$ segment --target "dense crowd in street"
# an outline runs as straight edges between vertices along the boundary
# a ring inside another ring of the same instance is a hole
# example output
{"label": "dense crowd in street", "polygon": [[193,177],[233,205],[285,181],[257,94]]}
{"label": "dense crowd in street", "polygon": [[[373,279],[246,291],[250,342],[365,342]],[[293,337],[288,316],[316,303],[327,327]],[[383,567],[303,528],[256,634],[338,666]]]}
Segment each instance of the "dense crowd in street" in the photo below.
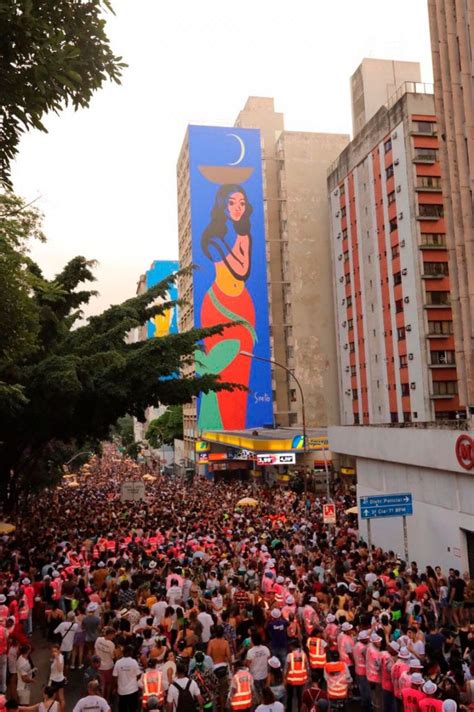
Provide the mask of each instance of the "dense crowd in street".
{"label": "dense crowd in street", "polygon": [[[76,487],[66,483],[33,499],[12,533],[0,536],[0,693],[0,709],[57,712],[69,711],[67,682],[70,675],[84,675],[84,695],[74,707],[74,712],[106,712],[117,705],[119,712],[160,709],[170,712],[216,711],[317,712],[351,706],[367,712],[454,712],[474,705],[474,583],[467,573],[404,562],[395,552],[369,549],[357,530],[357,517],[345,511],[355,504],[353,496],[336,490],[337,526],[327,527],[322,522],[323,499],[282,489],[267,490],[233,480],[214,483],[198,478],[191,484],[177,478],[158,475],[146,483],[146,501],[121,502],[120,487],[123,480],[142,479],[144,470],[109,446],[101,458],[93,458],[87,473],[79,474]],[[51,644],[50,672],[42,700],[30,699],[35,673],[34,639],[41,633]],[[237,505],[244,497],[256,497],[256,506]]]}

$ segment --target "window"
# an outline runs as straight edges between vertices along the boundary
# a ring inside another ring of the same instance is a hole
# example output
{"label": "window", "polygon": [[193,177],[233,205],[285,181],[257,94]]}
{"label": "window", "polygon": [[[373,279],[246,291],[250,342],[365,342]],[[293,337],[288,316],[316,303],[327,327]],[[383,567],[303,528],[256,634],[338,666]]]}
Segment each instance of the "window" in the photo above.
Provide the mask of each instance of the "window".
{"label": "window", "polygon": [[358,413],[354,413],[354,424],[357,425],[358,425],[360,421],[359,420],[359,415]]}
{"label": "window", "polygon": [[297,400],[297,398],[296,389],[290,389],[290,398],[291,402],[296,402]]}
{"label": "window", "polygon": [[388,193],[387,197],[388,203],[389,205],[395,202],[396,197],[395,196],[395,191],[391,191],[393,192]]}
{"label": "window", "polygon": [[288,361],[294,357],[294,351],[293,346],[287,346],[286,351],[286,357]]}
{"label": "window", "polygon": [[433,395],[456,395],[458,392],[458,386],[457,381],[433,381]]}
{"label": "window", "polygon": [[441,351],[434,351],[430,352],[431,360],[431,365],[436,365],[445,366],[455,365],[455,352],[452,350],[447,351],[443,350]]}
{"label": "window", "polygon": [[399,245],[397,244],[391,248],[391,253],[392,259],[394,259],[399,256]]}
{"label": "window", "polygon": [[424,273],[422,273],[426,276],[445,276],[449,274],[449,268],[447,262],[423,262]]}
{"label": "window", "polygon": [[292,313],[291,304],[286,303],[285,305],[284,303],[284,318],[285,322],[291,321],[292,315]]}
{"label": "window", "polygon": [[390,220],[389,224],[390,226],[390,232],[397,230],[397,219],[393,218],[395,219]]}
{"label": "window", "polygon": [[402,280],[402,276],[400,271],[393,275],[393,281],[394,285],[398,285],[401,284]]}
{"label": "window", "polygon": [[286,326],[285,329],[285,335],[287,339],[292,337],[293,334],[292,330],[292,326]]}
{"label": "window", "polygon": [[391,418],[391,422],[393,423],[397,423],[398,421],[398,413],[395,412],[391,412],[390,414]]}
{"label": "window", "polygon": [[417,188],[432,188],[441,189],[442,185],[441,184],[441,178],[436,176],[417,176]]}
{"label": "window", "polygon": [[355,377],[356,375],[356,367],[355,365],[351,365],[351,377]]}
{"label": "window", "polygon": [[352,389],[352,399],[354,400],[358,400],[358,390],[356,389]]}
{"label": "window", "polygon": [[347,228],[346,228],[342,230],[342,238],[345,239],[348,237],[348,232]]}
{"label": "window", "polygon": [[395,301],[396,313],[400,313],[403,312],[403,299],[399,299]]}
{"label": "window", "polygon": [[411,416],[410,412],[403,412],[403,421],[406,422],[411,422]]}
{"label": "window", "polygon": [[289,416],[289,425],[291,426],[296,425],[297,421],[297,414],[295,413],[290,413]]}
{"label": "window", "polygon": [[352,296],[348,296],[346,299],[346,303],[347,307],[351,307],[352,305]]}
{"label": "window", "polygon": [[423,246],[436,247],[446,247],[446,235],[442,233],[421,233],[421,243]]}
{"label": "window", "polygon": [[392,145],[391,138],[384,143],[384,150],[385,154],[391,151],[392,149]]}
{"label": "window", "polygon": [[346,215],[346,208],[344,205],[341,209],[341,218],[345,217]]}
{"label": "window", "polygon": [[399,359],[400,363],[400,368],[406,368],[408,364],[408,359],[406,354],[404,355],[400,355]]}
{"label": "window", "polygon": [[347,326],[348,324],[348,330],[352,330],[353,328],[353,319],[351,318],[352,319],[348,319]]}
{"label": "window", "polygon": [[344,258],[344,261],[348,261],[349,259],[349,251],[345,251],[343,254]]}
{"label": "window", "polygon": [[450,292],[446,291],[431,291],[426,293],[426,304],[435,306],[440,305],[450,305]]}
{"label": "window", "polygon": [[406,336],[405,331],[405,327],[401,327],[397,328],[397,337],[398,341],[405,340]]}
{"label": "window", "polygon": [[394,171],[393,164],[389,166],[388,166],[386,170],[386,179],[388,180],[390,178],[394,175]]}
{"label": "window", "polygon": [[438,150],[431,148],[415,148],[415,161],[428,162],[436,162],[438,159]]}
{"label": "window", "polygon": [[418,207],[418,213],[420,217],[429,217],[438,218],[443,217],[444,213],[444,209],[443,205],[431,204],[424,204],[420,203]]}
{"label": "window", "polygon": [[432,134],[435,133],[436,127],[435,122],[427,121],[414,121],[414,130],[418,133]]}
{"label": "window", "polygon": [[449,335],[453,334],[453,322],[446,320],[429,320],[428,323],[428,333],[431,335]]}
{"label": "window", "polygon": [[410,388],[409,383],[402,383],[401,386],[401,392],[402,396],[409,396]]}
{"label": "window", "polygon": [[354,353],[355,351],[355,342],[349,342],[349,351],[350,353]]}
{"label": "window", "polygon": [[348,274],[345,274],[345,284],[350,284],[351,280],[350,275],[350,273],[346,273]]}

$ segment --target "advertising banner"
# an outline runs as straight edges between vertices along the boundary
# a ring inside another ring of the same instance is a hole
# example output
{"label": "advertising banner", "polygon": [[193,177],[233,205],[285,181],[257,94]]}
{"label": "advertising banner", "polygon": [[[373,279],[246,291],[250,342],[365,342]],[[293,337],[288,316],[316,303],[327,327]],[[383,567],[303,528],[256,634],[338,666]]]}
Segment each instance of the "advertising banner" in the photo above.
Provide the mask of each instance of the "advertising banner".
{"label": "advertising banner", "polygon": [[217,374],[223,382],[241,384],[248,389],[201,394],[198,401],[198,430],[238,430],[271,424],[273,419],[271,373],[270,364],[245,356],[241,352],[268,359],[270,355],[269,324],[260,131],[255,129],[225,128],[190,126],[188,130],[190,175],[192,251],[192,261],[196,268],[193,277],[193,298],[195,327],[204,327],[233,322],[222,334],[206,338],[196,353],[196,370],[198,374]]}

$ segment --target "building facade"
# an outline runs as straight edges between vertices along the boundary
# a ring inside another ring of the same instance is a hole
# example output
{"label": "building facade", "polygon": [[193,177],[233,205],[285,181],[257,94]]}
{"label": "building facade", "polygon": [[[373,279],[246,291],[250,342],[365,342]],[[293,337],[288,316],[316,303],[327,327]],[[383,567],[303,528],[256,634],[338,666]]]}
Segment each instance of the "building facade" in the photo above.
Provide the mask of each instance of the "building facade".
{"label": "building facade", "polygon": [[328,183],[330,208],[337,346],[342,424],[366,424],[411,421],[419,422],[455,418],[459,410],[456,359],[451,302],[451,281],[449,272],[439,154],[440,138],[435,116],[434,99],[429,86],[407,82],[364,126],[330,169]]}
{"label": "building facade", "polygon": [[[275,112],[273,98],[250,97],[234,124],[237,129],[259,129],[261,138],[268,293],[271,341],[271,358],[284,367],[273,366],[272,372],[273,421],[275,425],[292,427],[302,423],[302,405],[297,386],[284,368],[292,369],[302,385],[306,399],[306,419],[308,427],[326,426],[330,422],[337,422],[339,412],[335,341],[333,327],[334,307],[331,295],[331,254],[328,240],[329,220],[326,193],[326,175],[328,166],[348,143],[349,136],[284,131],[283,114]],[[180,267],[188,266],[192,261],[192,229],[189,152],[189,136],[184,141],[178,163],[178,202]],[[195,323],[195,306],[192,299],[193,275],[181,277],[178,287],[180,295],[187,303],[180,311],[180,329],[191,328]],[[199,430],[195,402],[185,408],[184,422],[186,456],[191,458]],[[193,366],[189,364],[186,373],[191,373]]]}
{"label": "building facade", "polygon": [[434,89],[439,133],[442,138],[440,142],[440,156],[445,207],[446,232],[451,274],[451,303],[453,311],[457,364],[461,405],[469,410],[471,417],[474,411],[474,233],[473,195],[474,185],[474,66],[473,62],[474,28],[474,6],[472,2],[460,2],[453,0],[428,0],[434,77],[435,82]]}

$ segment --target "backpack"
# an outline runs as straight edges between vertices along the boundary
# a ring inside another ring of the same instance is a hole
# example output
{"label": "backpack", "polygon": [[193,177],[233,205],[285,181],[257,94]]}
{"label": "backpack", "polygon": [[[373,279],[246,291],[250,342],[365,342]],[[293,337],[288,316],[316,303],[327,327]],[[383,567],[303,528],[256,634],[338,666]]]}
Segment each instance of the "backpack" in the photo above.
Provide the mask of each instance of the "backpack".
{"label": "backpack", "polygon": [[175,712],[196,712],[197,706],[193,696],[190,691],[192,680],[188,679],[187,685],[183,688],[175,682],[172,683],[178,691],[179,695],[178,700],[176,706]]}
{"label": "backpack", "polygon": [[[311,698],[312,703],[309,712],[317,712],[318,708],[318,702],[320,698],[321,694],[321,690],[320,689],[316,690],[309,688],[308,692]],[[316,695],[313,696],[312,692],[316,692]]]}

